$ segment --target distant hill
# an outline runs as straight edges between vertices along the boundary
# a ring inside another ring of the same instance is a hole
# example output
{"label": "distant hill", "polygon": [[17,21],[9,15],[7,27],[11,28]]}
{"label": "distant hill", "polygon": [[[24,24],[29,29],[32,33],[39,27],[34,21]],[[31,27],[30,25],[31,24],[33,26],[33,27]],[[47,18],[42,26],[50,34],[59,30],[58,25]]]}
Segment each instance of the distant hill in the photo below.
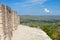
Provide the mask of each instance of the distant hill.
{"label": "distant hill", "polygon": [[25,16],[20,16],[21,20],[21,23],[28,23],[35,22],[39,22],[42,23],[40,22],[47,23],[59,23],[60,21],[60,16],[36,16],[24,15]]}

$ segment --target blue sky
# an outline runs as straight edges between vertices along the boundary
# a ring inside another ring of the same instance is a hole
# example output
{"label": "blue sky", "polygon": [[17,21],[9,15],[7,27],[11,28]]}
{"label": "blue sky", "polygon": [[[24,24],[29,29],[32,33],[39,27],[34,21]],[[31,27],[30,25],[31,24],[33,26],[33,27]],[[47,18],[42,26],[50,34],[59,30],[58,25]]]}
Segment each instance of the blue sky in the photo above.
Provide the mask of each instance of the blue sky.
{"label": "blue sky", "polygon": [[0,3],[2,3],[9,6],[10,7],[14,10],[17,11],[18,14],[21,15],[60,15],[60,0],[0,0]]}

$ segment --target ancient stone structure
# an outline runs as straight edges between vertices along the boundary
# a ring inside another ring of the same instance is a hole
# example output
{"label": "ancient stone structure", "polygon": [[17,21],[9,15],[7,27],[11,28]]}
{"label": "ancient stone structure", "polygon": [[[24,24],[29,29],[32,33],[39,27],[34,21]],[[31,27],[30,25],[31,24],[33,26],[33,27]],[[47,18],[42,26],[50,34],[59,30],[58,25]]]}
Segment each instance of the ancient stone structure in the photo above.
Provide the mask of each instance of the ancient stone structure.
{"label": "ancient stone structure", "polygon": [[15,11],[12,11],[12,21],[13,31],[17,29],[17,25],[21,24],[19,22],[19,17],[21,17],[17,15]]}
{"label": "ancient stone structure", "polygon": [[15,31],[17,27],[17,26],[19,22],[18,23],[19,18],[16,13],[15,11],[11,10],[11,8],[5,5],[1,4],[0,5],[0,40],[11,40],[12,34],[14,29]]}

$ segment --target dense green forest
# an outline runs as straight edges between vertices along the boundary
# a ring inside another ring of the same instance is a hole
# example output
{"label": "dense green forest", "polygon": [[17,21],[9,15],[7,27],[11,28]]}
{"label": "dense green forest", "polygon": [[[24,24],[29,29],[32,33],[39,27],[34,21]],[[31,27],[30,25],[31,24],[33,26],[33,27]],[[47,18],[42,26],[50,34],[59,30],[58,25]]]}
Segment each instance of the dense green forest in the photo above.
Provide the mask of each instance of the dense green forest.
{"label": "dense green forest", "polygon": [[24,16],[20,16],[20,20],[21,18],[20,23],[26,25],[27,25],[31,27],[36,27],[36,29],[39,25],[39,29],[40,28],[44,31],[54,40],[60,40],[60,16],[33,16],[28,15]]}

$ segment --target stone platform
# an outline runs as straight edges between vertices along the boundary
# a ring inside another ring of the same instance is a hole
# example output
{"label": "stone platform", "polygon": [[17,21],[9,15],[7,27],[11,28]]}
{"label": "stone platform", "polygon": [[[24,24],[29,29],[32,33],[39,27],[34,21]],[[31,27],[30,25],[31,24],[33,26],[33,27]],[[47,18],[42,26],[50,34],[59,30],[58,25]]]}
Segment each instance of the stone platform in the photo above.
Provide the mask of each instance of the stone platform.
{"label": "stone platform", "polygon": [[52,40],[45,32],[40,29],[28,27],[28,26],[19,25],[17,30],[13,32],[13,35],[12,40]]}

